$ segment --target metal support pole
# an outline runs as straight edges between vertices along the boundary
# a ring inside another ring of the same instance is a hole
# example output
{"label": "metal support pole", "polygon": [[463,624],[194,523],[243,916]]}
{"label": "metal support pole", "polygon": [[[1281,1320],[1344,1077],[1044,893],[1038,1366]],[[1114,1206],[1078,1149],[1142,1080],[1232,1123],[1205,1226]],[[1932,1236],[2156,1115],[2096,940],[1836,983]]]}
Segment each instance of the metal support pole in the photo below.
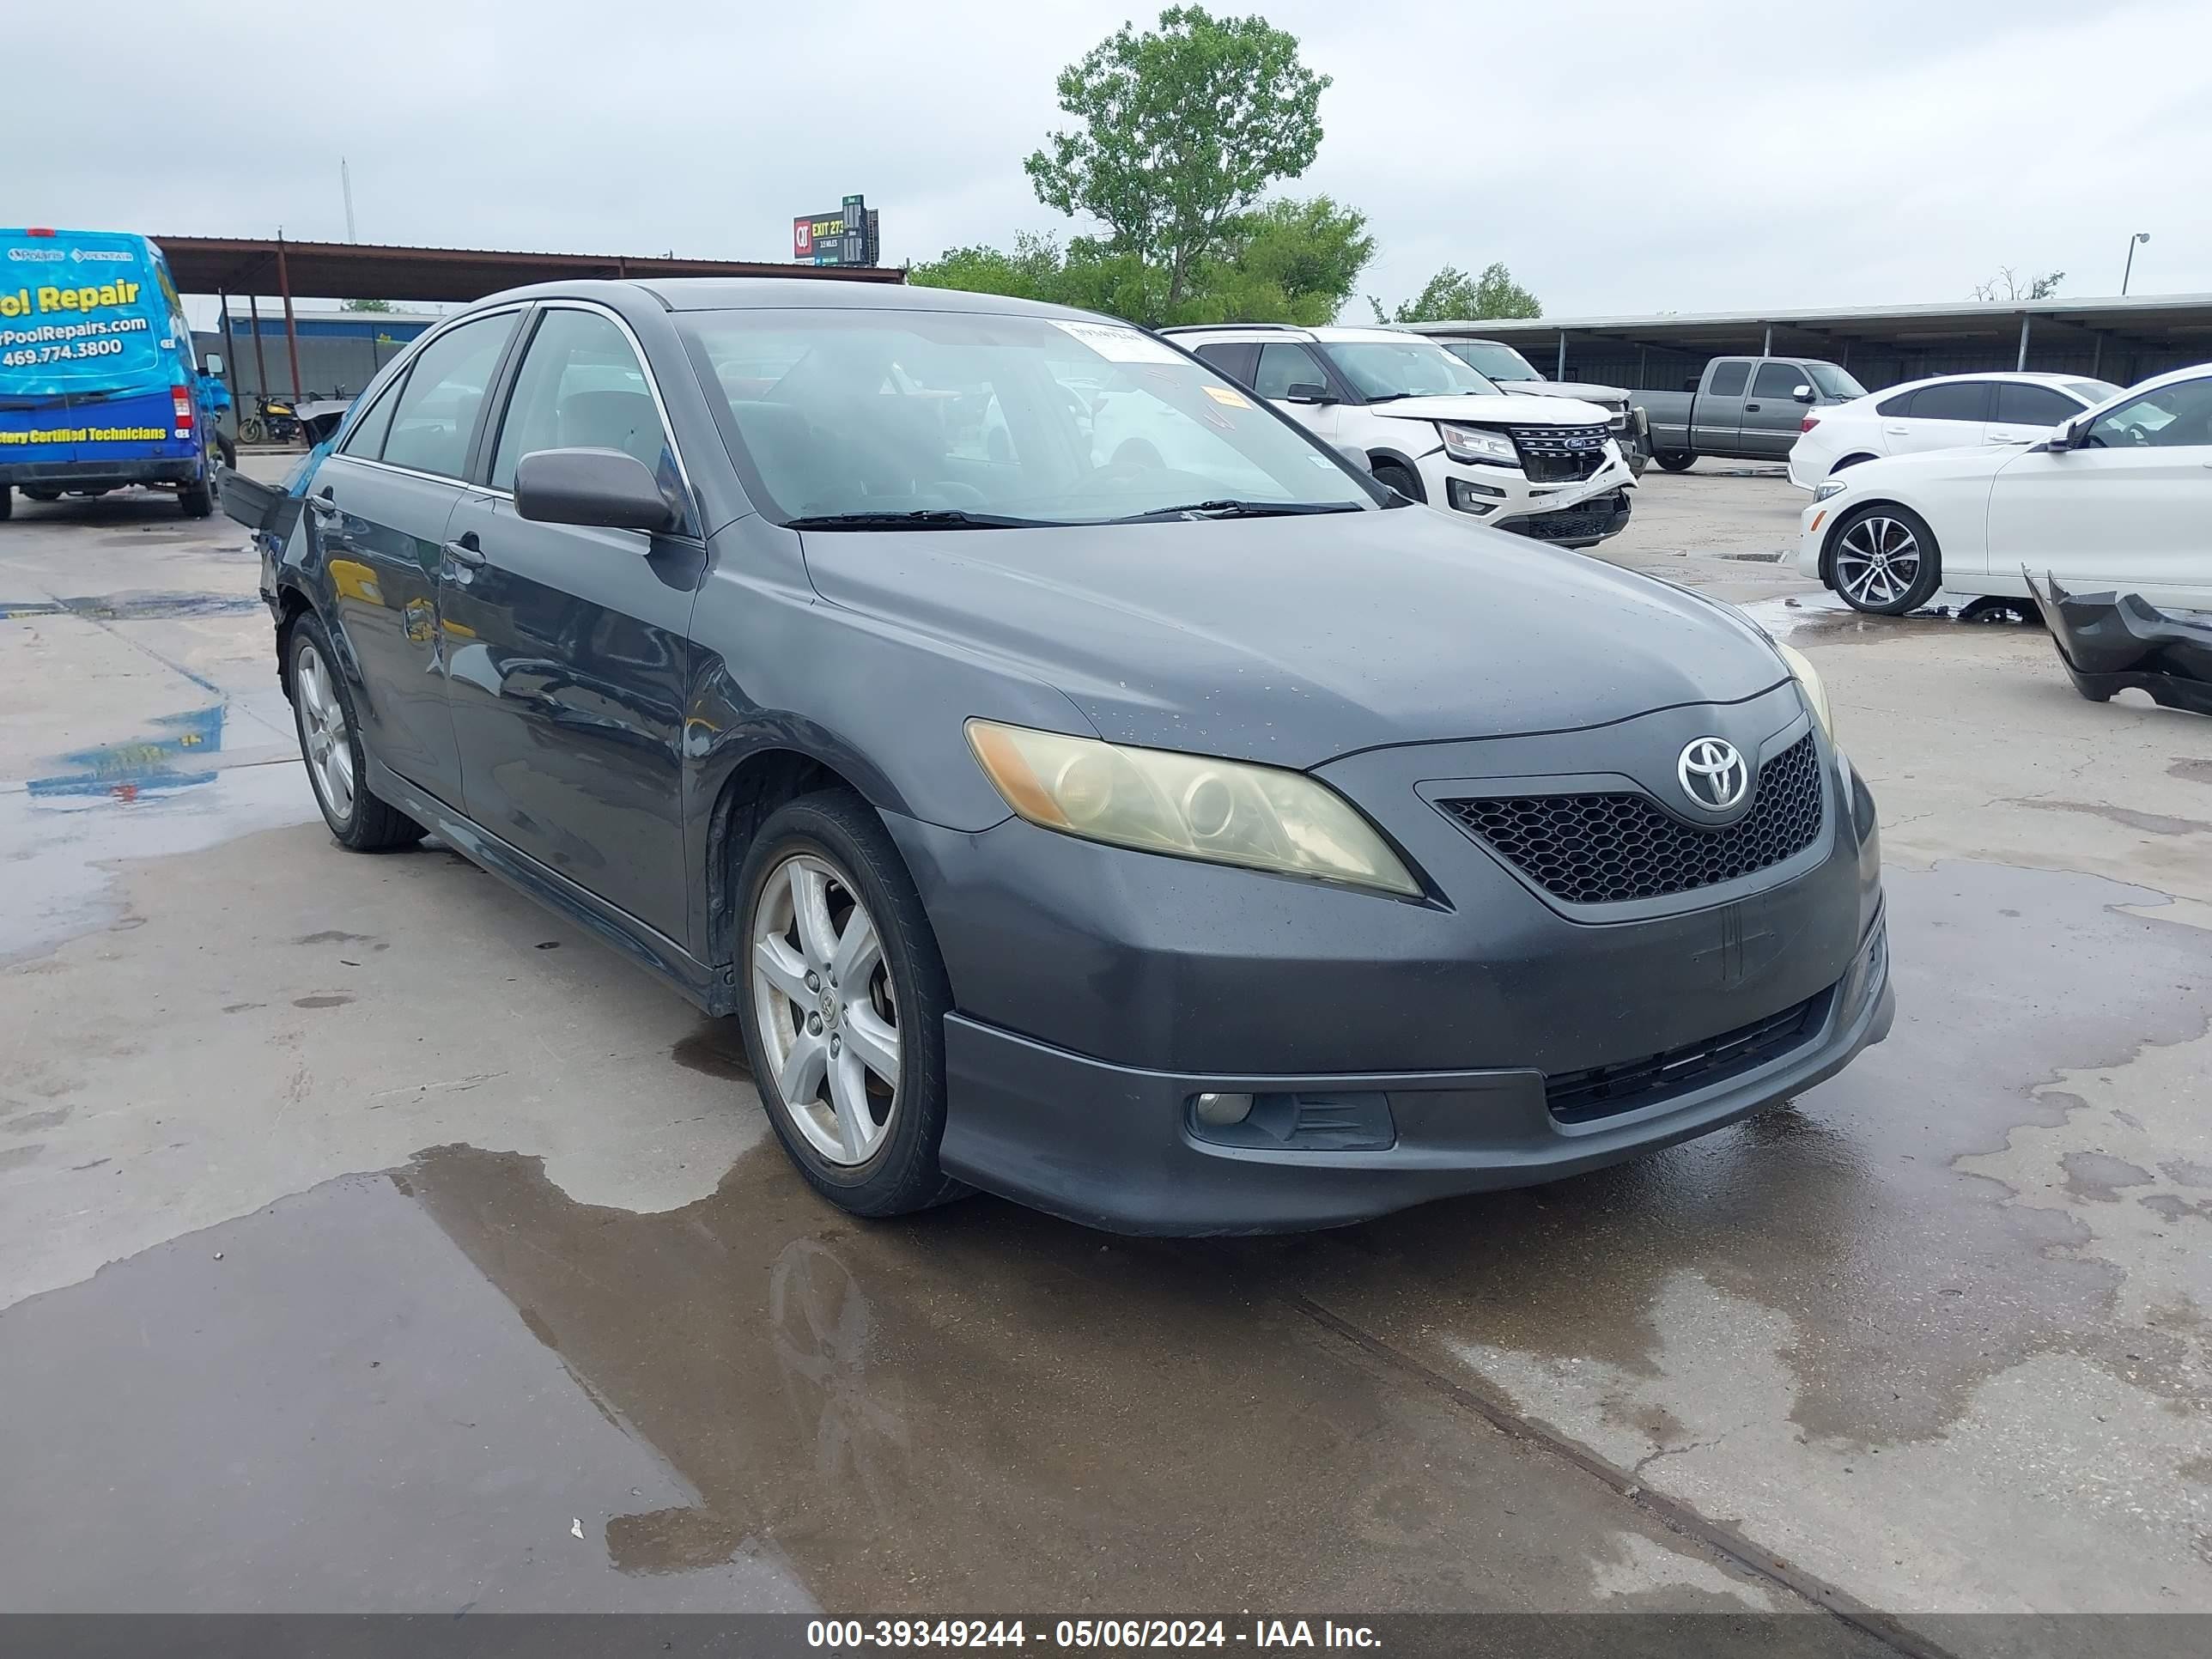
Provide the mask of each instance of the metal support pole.
{"label": "metal support pole", "polygon": [[2032,314],[2024,312],[2022,315],[2016,370],[2023,371],[2027,369]]}
{"label": "metal support pole", "polygon": [[1559,336],[1556,362],[1555,380],[1564,381],[1566,377],[1566,337],[1563,330]]}
{"label": "metal support pole", "polygon": [[2093,333],[2093,360],[2089,377],[2097,378],[2101,361],[2101,349],[2104,337],[2101,331]]}
{"label": "metal support pole", "polygon": [[1847,337],[1842,342],[1841,353],[1838,367],[1848,371],[1850,342]]}
{"label": "metal support pole", "polygon": [[218,289],[219,303],[222,308],[222,321],[225,350],[225,378],[232,386],[236,384],[238,371],[234,335],[227,293]]}
{"label": "metal support pole", "polygon": [[1770,323],[1765,328],[1761,352],[1762,356],[1771,356],[1772,334],[1772,326]]}
{"label": "metal support pole", "polygon": [[1639,344],[1637,390],[1647,389],[1647,382],[1648,344]]}
{"label": "metal support pole", "polygon": [[249,293],[250,324],[252,332],[255,348],[257,371],[256,394],[266,397],[269,391],[263,332],[258,314],[258,295]]}
{"label": "metal support pole", "polygon": [[281,236],[277,245],[277,263],[280,289],[283,299],[294,403],[296,410],[301,393],[295,322],[284,244]]}

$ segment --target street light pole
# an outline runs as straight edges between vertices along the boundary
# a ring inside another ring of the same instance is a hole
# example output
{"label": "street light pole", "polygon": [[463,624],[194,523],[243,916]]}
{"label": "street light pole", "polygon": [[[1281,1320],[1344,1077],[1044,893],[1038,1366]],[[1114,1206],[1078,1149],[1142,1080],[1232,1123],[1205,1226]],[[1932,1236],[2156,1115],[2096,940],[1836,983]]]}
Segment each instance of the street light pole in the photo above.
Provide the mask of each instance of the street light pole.
{"label": "street light pole", "polygon": [[2131,273],[2133,256],[2136,245],[2148,242],[2150,239],[2149,232],[2138,232],[2132,236],[2129,246],[2121,294],[2124,298],[2126,295]]}

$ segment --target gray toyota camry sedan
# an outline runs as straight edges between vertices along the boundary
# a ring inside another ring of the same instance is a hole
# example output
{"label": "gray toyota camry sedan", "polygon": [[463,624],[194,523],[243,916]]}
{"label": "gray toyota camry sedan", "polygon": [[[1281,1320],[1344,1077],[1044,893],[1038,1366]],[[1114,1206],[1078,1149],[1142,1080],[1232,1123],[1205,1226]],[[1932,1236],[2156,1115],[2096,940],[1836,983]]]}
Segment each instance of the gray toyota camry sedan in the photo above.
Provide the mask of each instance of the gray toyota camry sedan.
{"label": "gray toyota camry sedan", "polygon": [[1815,672],[1733,611],[1660,583],[1409,505],[1206,366],[1152,335],[1099,317],[987,295],[800,280],[580,283],[509,292],[441,323],[387,368],[264,536],[264,589],[313,790],[337,841],[364,853],[437,836],[739,1024],[763,1105],[798,1170],[834,1203],[867,1216],[908,1212],[975,1188],[1121,1231],[1210,1233],[1337,1224],[1440,1196],[1564,1176],[1712,1130],[1819,1083],[1886,1033],[1892,1019],[1874,802],[1837,745]]}

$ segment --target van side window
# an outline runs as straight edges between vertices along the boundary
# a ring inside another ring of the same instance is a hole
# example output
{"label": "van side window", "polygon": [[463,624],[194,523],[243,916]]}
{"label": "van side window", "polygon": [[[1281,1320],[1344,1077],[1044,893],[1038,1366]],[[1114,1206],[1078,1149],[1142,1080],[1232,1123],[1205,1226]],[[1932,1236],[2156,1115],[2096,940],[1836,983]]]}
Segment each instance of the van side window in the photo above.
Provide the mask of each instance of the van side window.
{"label": "van side window", "polygon": [[519,314],[510,312],[465,321],[434,339],[417,356],[397,403],[381,458],[387,463],[455,479],[463,476],[470,441],[488,385],[517,323]]}
{"label": "van side window", "polygon": [[1709,395],[1719,397],[1737,397],[1743,393],[1750,375],[1750,364],[1741,359],[1716,365],[1708,390]]}
{"label": "van side window", "polygon": [[337,453],[362,459],[380,459],[400,390],[407,377],[404,373],[381,392],[374,405],[356,422]]}

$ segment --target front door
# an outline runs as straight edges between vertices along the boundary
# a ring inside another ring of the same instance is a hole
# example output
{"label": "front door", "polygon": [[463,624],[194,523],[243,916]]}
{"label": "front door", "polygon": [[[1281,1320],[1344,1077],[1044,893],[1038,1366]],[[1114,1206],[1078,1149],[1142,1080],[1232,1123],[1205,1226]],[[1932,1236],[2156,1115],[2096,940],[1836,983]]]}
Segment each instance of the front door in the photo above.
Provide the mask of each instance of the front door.
{"label": "front door", "polygon": [[461,775],[446,685],[437,613],[441,544],[461,488],[483,392],[515,328],[518,311],[474,318],[428,343],[404,376],[384,392],[318,471],[307,504],[307,530],[323,551],[325,617],[351,666],[364,744],[378,759],[425,791],[450,804],[461,800]]}
{"label": "front door", "polygon": [[1293,388],[1328,395],[1330,383],[1327,371],[1308,347],[1297,342],[1268,342],[1261,347],[1252,384],[1254,391],[1318,437],[1331,443],[1337,441],[1340,425],[1340,405],[1333,402],[1315,403],[1289,401]]}
{"label": "front door", "polygon": [[509,493],[522,455],[556,447],[617,447],[672,477],[677,463],[637,355],[623,329],[600,310],[554,304],[542,310],[489,450],[485,486],[465,494],[447,527],[441,606],[449,655],[449,681],[468,817],[519,851],[682,945],[687,936],[688,858],[684,836],[682,744],[688,684],[688,625],[706,556],[697,538],[525,521]]}
{"label": "front door", "polygon": [[1991,574],[2015,577],[2023,565],[2038,575],[2051,571],[2068,587],[2137,591],[2154,605],[2212,608],[2212,377],[2169,383],[2113,407],[2091,426],[2083,447],[2062,452],[2029,451],[2004,468],[1994,481],[1989,521]]}

